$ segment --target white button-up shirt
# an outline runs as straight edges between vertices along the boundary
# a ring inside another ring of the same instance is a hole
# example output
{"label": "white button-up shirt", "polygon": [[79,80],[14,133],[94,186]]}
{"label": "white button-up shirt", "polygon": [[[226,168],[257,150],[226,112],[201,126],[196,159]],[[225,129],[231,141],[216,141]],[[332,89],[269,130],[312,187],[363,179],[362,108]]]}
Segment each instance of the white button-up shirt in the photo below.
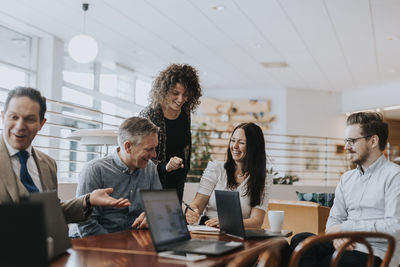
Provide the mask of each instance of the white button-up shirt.
{"label": "white button-up shirt", "polygon": [[[364,172],[359,168],[346,172],[342,177],[336,189],[334,203],[329,216],[326,227],[328,228],[341,223],[341,231],[358,231],[385,232],[395,237],[396,241],[396,249],[390,264],[390,266],[398,266],[400,262],[400,166],[389,161],[382,155],[371,165],[367,168]],[[381,241],[370,240],[375,255],[383,259],[386,252],[387,243]],[[363,245],[357,243],[356,250],[368,253],[367,248]]]}
{"label": "white button-up shirt", "polygon": [[[29,156],[27,160],[27,169],[36,187],[38,188],[39,192],[43,192],[38,169],[35,161],[32,155],[32,145],[30,145],[26,150],[29,154]],[[17,155],[19,151],[11,146],[8,142],[5,136],[5,132],[3,131],[2,137],[7,148],[10,156],[13,170],[17,178],[17,182],[23,184],[20,180],[20,174],[21,164]]]}

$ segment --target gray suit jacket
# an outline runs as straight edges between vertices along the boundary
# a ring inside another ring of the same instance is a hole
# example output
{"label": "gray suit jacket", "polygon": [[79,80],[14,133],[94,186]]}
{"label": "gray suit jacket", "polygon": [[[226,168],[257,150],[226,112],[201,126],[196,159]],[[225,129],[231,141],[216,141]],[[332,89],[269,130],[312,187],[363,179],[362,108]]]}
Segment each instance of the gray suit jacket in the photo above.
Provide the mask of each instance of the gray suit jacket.
{"label": "gray suit jacket", "polygon": [[[0,203],[11,202],[18,202],[22,196],[28,194],[27,190],[17,178],[13,170],[10,156],[1,134],[0,137]],[[48,191],[57,190],[57,168],[55,160],[38,150],[32,149],[32,154],[37,166],[43,191]],[[61,204],[67,223],[78,222],[86,220],[89,214],[85,214],[83,208],[83,197],[60,203]]]}

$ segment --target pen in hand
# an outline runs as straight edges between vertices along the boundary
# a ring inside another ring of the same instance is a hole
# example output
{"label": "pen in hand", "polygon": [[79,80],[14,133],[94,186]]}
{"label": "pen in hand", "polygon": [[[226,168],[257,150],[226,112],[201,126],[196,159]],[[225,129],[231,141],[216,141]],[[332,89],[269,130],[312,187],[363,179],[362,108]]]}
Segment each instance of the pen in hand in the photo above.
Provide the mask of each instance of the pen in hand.
{"label": "pen in hand", "polygon": [[183,201],[181,202],[189,209],[194,212],[195,212],[190,206],[190,205]]}

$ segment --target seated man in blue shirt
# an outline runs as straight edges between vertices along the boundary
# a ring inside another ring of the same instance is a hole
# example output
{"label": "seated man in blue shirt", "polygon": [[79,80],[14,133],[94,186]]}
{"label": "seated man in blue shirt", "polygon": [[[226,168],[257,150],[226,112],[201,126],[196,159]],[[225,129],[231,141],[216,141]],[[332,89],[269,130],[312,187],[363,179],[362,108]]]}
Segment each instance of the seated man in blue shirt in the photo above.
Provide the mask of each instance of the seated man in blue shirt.
{"label": "seated man in blue shirt", "polygon": [[[350,159],[358,167],[343,174],[336,189],[334,202],[326,226],[326,233],[353,231],[385,232],[396,238],[396,249],[389,266],[399,266],[400,258],[400,166],[388,161],[383,154],[386,146],[388,135],[388,125],[383,120],[381,114],[372,112],[360,112],[351,114],[347,120],[345,147]],[[332,242],[322,243],[311,248],[302,256],[299,266],[317,267],[330,266],[330,259],[336,248],[340,247],[347,240],[341,239],[336,239]],[[368,251],[365,246],[358,244],[352,244],[345,252],[339,262],[339,266],[349,266],[356,267],[366,266]],[[379,266],[386,252],[387,242],[371,240],[370,243],[373,249],[375,262],[374,266]],[[302,233],[293,237],[291,241],[292,252],[300,242],[312,234]]]}
{"label": "seated man in blue shirt", "polygon": [[108,233],[130,229],[134,227],[142,228],[147,227],[146,220],[140,201],[138,189],[162,189],[159,179],[156,166],[150,159],[156,157],[156,148],[158,144],[158,127],[147,119],[138,117],[132,117],[125,120],[118,129],[118,141],[119,147],[112,153],[102,158],[93,160],[86,164],[80,174],[77,192],[77,196],[85,194],[99,188],[104,188],[111,187],[115,189],[111,194],[112,197],[129,199],[131,205],[126,208],[98,207],[94,207],[91,217],[87,222],[78,224],[81,236],[85,236]]}

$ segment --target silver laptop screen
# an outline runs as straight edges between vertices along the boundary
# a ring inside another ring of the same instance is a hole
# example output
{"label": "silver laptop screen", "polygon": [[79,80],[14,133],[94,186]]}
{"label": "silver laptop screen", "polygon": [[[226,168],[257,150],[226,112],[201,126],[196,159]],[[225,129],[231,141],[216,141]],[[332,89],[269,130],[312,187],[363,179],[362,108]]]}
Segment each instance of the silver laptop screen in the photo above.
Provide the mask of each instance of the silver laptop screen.
{"label": "silver laptop screen", "polygon": [[147,219],[150,229],[153,242],[156,248],[161,245],[168,244],[177,241],[190,239],[190,234],[187,227],[182,210],[181,205],[178,199],[176,191],[165,190],[161,191],[141,191],[142,200],[146,213]]}

